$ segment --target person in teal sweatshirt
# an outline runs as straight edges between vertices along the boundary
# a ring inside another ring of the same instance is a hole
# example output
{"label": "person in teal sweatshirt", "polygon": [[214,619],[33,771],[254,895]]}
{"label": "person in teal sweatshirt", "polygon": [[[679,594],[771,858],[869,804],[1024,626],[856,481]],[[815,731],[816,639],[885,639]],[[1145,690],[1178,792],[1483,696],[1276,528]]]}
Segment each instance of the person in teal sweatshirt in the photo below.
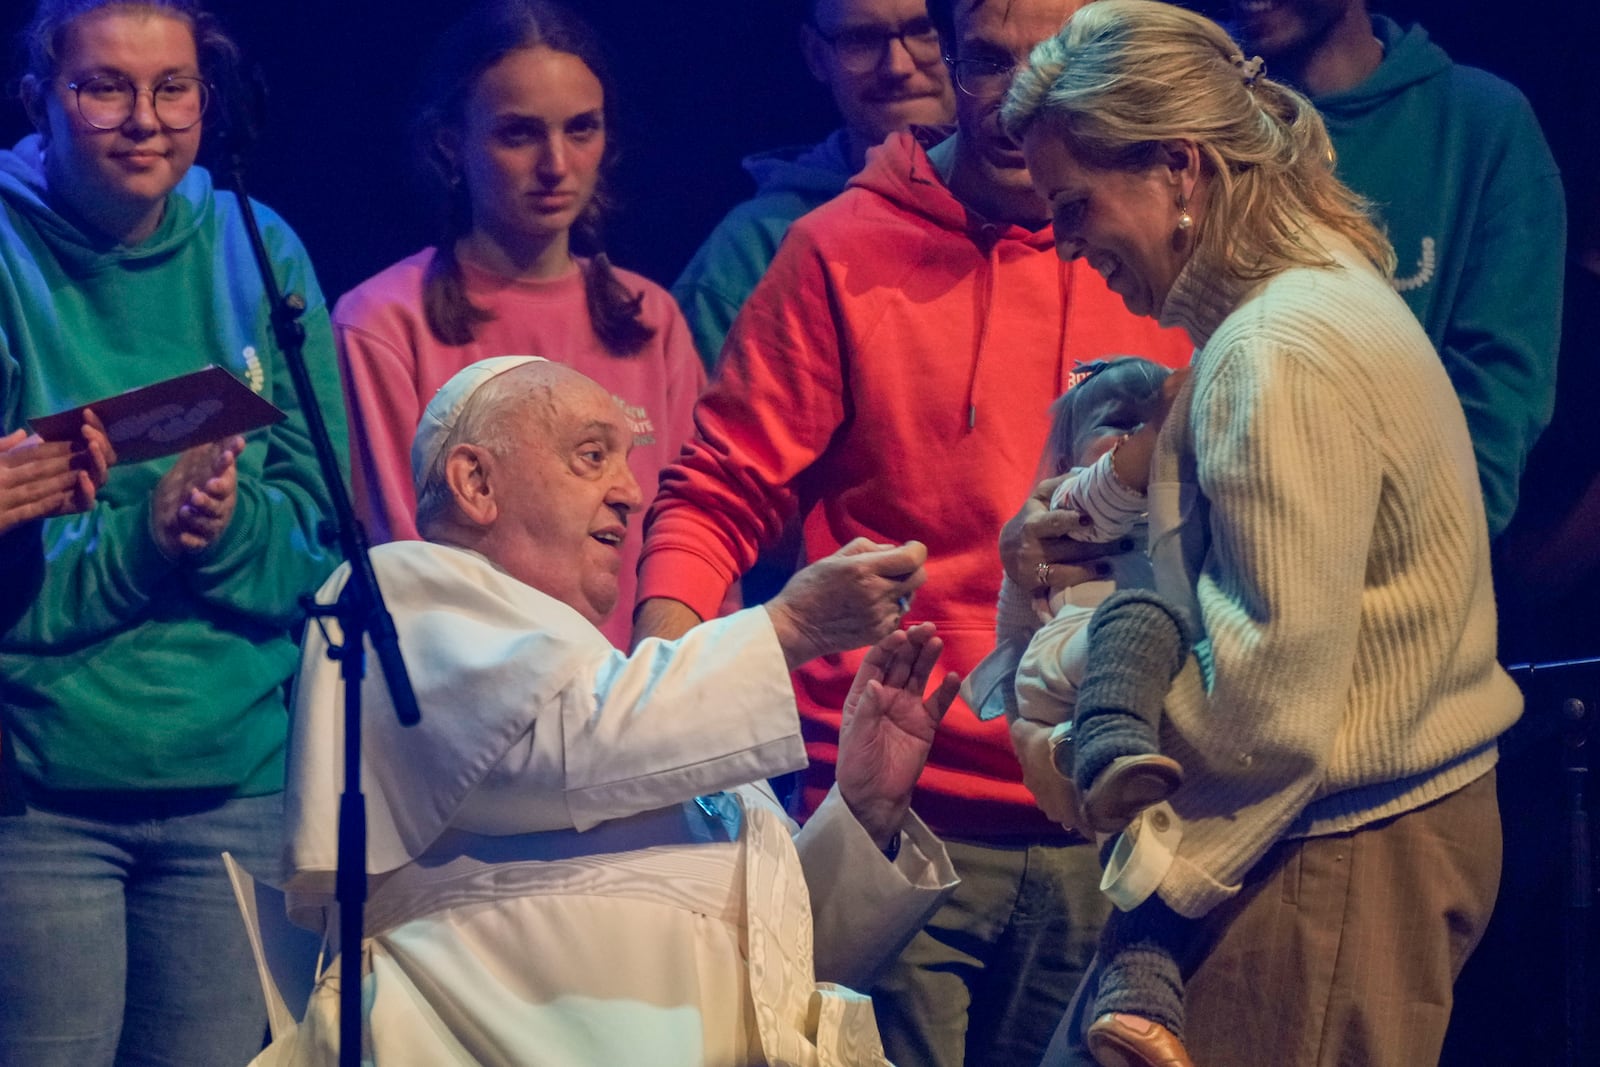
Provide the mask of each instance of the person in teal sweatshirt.
{"label": "person in teal sweatshirt", "polygon": [[867,151],[892,133],[916,125],[942,125],[954,119],[953,88],[941,57],[937,34],[921,0],[808,0],[806,22],[801,28],[801,48],[809,71],[828,89],[845,124],[819,144],[778,149],[747,157],[742,166],[758,186],[754,197],[735,206],[706,239],[672,287],[708,371],[713,371],[734,317],[767,268],[791,222],[839,194],[862,165]]}
{"label": "person in teal sweatshirt", "polygon": [[1561,318],[1565,233],[1564,196],[1556,164],[1528,102],[1516,88],[1487,72],[1453,63],[1419,25],[1404,29],[1389,18],[1369,14],[1367,0],[1278,0],[1270,5],[1233,0],[1236,32],[1245,50],[1262,55],[1273,75],[1305,91],[1323,116],[1336,151],[1339,178],[1370,201],[1399,257],[1394,283],[1439,352],[1464,408],[1476,453],[1491,538],[1503,532],[1516,509],[1519,479],[1533,444],[1552,415]]}
{"label": "person in teal sweatshirt", "polygon": [[[78,439],[46,441],[22,428],[0,437],[0,538],[18,526],[43,518],[82,512],[92,507],[99,489],[103,486],[115,454],[98,419],[86,411]],[[0,409],[6,413],[0,423],[15,422],[16,390],[0,384]]]}
{"label": "person in teal sweatshirt", "polygon": [[[87,512],[19,526],[6,540],[0,579],[0,717],[6,741],[4,773],[21,800],[0,818],[0,1062],[49,1065],[246,1063],[260,1047],[266,1013],[219,853],[227,849],[253,870],[275,870],[281,840],[287,683],[297,665],[302,595],[315,589],[339,561],[318,535],[331,510],[233,195],[216,189],[195,162],[212,79],[233,48],[194,0],[144,0],[137,4],[42,0],[28,32],[22,100],[37,131],[0,156],[0,377],[15,387],[8,418],[30,419],[218,363],[288,415],[275,426],[159,459],[117,464]],[[343,416],[329,316],[301,244],[279,217],[257,207],[269,257],[282,287],[306,298],[307,363],[338,454],[345,454]]]}
{"label": "person in teal sweatshirt", "polygon": [[670,290],[686,317],[697,349],[709,373],[715,370],[724,340],[740,308],[769,265],[791,222],[842,192],[856,168],[849,163],[847,132],[841,128],[816,145],[781,148],[748,156],[741,164],[756,184],[755,196],[732,207],[695,253]]}

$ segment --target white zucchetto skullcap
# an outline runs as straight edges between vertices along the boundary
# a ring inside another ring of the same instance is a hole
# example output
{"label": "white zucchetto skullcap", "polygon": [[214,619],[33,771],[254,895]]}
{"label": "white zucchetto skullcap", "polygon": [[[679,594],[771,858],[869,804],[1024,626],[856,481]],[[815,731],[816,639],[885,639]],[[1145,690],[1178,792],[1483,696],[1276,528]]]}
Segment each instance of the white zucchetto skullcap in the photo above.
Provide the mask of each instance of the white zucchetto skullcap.
{"label": "white zucchetto skullcap", "polygon": [[470,398],[486,383],[506,372],[530,363],[547,361],[542,357],[525,355],[507,355],[480,360],[461,369],[440,387],[428,404],[419,422],[411,450],[411,463],[414,482],[419,484],[445,444]]}

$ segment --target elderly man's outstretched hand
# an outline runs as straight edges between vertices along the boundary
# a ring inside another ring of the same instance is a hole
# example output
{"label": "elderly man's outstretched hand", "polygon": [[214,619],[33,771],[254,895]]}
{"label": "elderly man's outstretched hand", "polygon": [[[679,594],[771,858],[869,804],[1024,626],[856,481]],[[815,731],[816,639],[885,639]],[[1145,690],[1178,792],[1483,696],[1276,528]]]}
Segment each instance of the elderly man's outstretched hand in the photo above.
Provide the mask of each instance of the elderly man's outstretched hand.
{"label": "elderly man's outstretched hand", "polygon": [[885,847],[900,829],[909,806],[912,790],[925,764],[938,725],[959,690],[959,677],[951,671],[929,692],[928,683],[943,647],[932,623],[919,623],[904,631],[893,631],[870,650],[858,672],[843,707],[836,774],[841,797],[879,847]]}
{"label": "elderly man's outstretched hand", "polygon": [[877,544],[859,537],[832,554],[801,569],[766,607],[791,670],[818,656],[851,650],[875,642],[897,628],[911,595],[925,580],[926,547],[913,540],[899,546]]}

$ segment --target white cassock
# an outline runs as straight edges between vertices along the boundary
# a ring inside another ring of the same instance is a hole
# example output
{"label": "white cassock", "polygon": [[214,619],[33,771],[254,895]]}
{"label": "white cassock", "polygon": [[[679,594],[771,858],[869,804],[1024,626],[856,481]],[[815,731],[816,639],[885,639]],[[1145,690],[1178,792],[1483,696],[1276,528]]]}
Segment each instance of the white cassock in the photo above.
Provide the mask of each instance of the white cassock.
{"label": "white cassock", "polygon": [[[380,673],[369,670],[363,702],[363,789],[367,803],[369,892],[363,965],[370,1063],[406,1065],[849,1065],[884,1063],[869,1000],[816,976],[861,986],[899,950],[956,881],[939,840],[912,815],[895,862],[886,860],[834,792],[797,835],[764,781],[805,765],[805,755],[785,660],[764,609],[706,623],[676,642],[649,641],[627,658],[571,608],[507,576],[474,552],[421,542],[401,542],[374,549],[373,560],[408,663],[424,721],[411,729],[398,725]],[[336,812],[342,785],[342,680],[315,625],[306,641],[290,742],[286,875],[294,921],[322,932],[335,926]],[[337,959],[318,982],[303,1022],[260,1056],[258,1066],[336,1062],[339,967]],[[335,598],[347,574],[342,568],[318,594],[325,603]]]}

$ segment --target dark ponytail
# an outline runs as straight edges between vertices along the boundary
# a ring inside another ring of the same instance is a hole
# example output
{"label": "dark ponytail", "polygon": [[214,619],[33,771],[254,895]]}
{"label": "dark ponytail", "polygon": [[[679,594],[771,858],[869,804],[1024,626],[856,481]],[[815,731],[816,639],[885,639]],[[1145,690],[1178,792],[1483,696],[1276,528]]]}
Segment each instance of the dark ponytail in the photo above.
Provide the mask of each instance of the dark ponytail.
{"label": "dark ponytail", "polygon": [[656,334],[657,330],[642,320],[643,293],[630,292],[614,270],[600,240],[599,225],[601,199],[598,191],[595,199],[573,227],[572,239],[575,251],[590,258],[585,270],[585,289],[587,306],[594,331],[608,351],[620,356],[636,355]]}
{"label": "dark ponytail", "polygon": [[[472,303],[466,291],[465,278],[455,250],[456,242],[470,230],[470,208],[464,184],[457,178],[445,179],[447,202],[440,228],[436,253],[425,269],[422,292],[424,316],[430,332],[442,344],[456,346],[468,344],[473,340],[478,326],[493,319],[492,313]],[[428,158],[437,166],[449,166],[443,159],[433,159],[438,153],[436,146]]]}

